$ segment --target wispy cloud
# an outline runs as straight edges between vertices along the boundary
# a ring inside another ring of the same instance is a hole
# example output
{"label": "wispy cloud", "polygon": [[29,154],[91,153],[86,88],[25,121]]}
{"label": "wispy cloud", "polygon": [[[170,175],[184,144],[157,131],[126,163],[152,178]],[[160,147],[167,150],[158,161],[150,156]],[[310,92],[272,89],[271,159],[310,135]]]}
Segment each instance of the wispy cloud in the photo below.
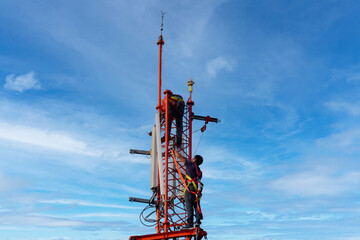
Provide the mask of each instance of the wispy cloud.
{"label": "wispy cloud", "polygon": [[228,71],[232,71],[233,69],[233,64],[230,60],[223,57],[218,57],[216,58],[211,60],[207,62],[206,67],[207,72],[210,77],[214,78],[219,72],[223,70]]}
{"label": "wispy cloud", "polygon": [[101,155],[99,151],[90,150],[85,142],[76,139],[68,135],[61,133],[53,132],[42,129],[10,124],[11,123],[0,122],[0,138],[7,140],[33,145],[40,147],[56,150],[75,153],[91,156],[97,157]]}
{"label": "wispy cloud", "polygon": [[340,112],[344,112],[353,116],[357,116],[356,117],[360,116],[360,103],[349,102],[343,101],[331,101],[333,102],[329,102],[325,103],[325,107],[326,106],[332,110],[335,111]]}
{"label": "wispy cloud", "polygon": [[269,184],[270,188],[282,191],[292,195],[307,197],[319,196],[324,195],[336,195],[341,194],[347,191],[353,190],[357,189],[360,182],[360,172],[349,172],[345,174],[339,176],[339,174],[335,172],[331,172],[318,170],[309,171],[297,173],[290,175],[285,176],[278,179]]}
{"label": "wispy cloud", "polygon": [[212,146],[210,146],[208,151],[205,156],[205,160],[210,166],[204,169],[204,177],[206,178],[220,180],[240,180],[245,181],[253,179],[262,174],[261,166],[257,163],[241,157],[233,153],[233,150],[229,149]]}
{"label": "wispy cloud", "polygon": [[[22,180],[12,177],[10,177],[4,174],[0,171],[0,193],[3,192],[5,192],[19,188],[26,185],[26,182]],[[2,210],[0,205],[0,211]]]}
{"label": "wispy cloud", "polygon": [[5,81],[4,87],[5,89],[19,92],[23,92],[32,89],[41,89],[41,88],[39,80],[35,78],[35,74],[34,72],[30,72],[27,74],[19,75],[17,76],[13,74],[6,76]]}
{"label": "wispy cloud", "polygon": [[83,226],[84,222],[83,221],[60,218],[47,217],[38,215],[26,215],[8,214],[4,214],[0,219],[0,223],[1,225],[22,226],[36,226],[57,227],[76,227]]}
{"label": "wispy cloud", "polygon": [[[81,105],[68,103],[60,101],[54,102],[50,101],[37,106],[25,104],[18,102],[4,100],[0,99],[0,110],[3,114],[0,120],[0,140],[2,143],[0,147],[7,145],[13,148],[30,153],[36,152],[48,156],[55,152],[58,160],[69,165],[84,168],[88,170],[93,170],[101,162],[114,163],[116,164],[122,162],[140,164],[148,164],[151,162],[142,156],[134,155],[129,155],[129,148],[136,147],[139,142],[137,138],[147,132],[147,129],[151,129],[151,125],[147,124],[141,124],[137,125],[129,122],[120,122],[109,116],[100,115],[94,108],[85,108]],[[10,151],[8,147],[3,150]]]}
{"label": "wispy cloud", "polygon": [[[175,55],[186,58],[193,57],[197,54],[199,50],[204,44],[204,42],[210,41],[206,37],[206,33],[208,33],[210,28],[211,28],[212,24],[209,24],[214,13],[218,7],[222,5],[226,1],[222,0],[220,1],[199,1],[191,3],[191,7],[187,7],[183,9],[177,9],[172,12],[172,14],[177,14],[172,18],[181,20],[182,25],[174,24],[176,27],[174,32],[170,32],[170,37],[173,36],[175,37],[169,41],[173,41],[175,46],[179,46],[171,50]],[[184,6],[190,6],[189,3],[191,2],[182,2],[181,4]],[[172,6],[168,7],[172,9]]]}
{"label": "wispy cloud", "polygon": [[105,212],[96,212],[94,213],[88,213],[76,215],[76,217],[82,218],[97,217],[114,218],[123,219],[127,219],[131,218],[133,219],[137,219],[139,218],[139,214],[137,213],[133,214],[129,213],[123,213]]}
{"label": "wispy cloud", "polygon": [[336,133],[332,134],[328,136],[317,140],[315,143],[317,150],[327,153],[335,152],[338,154],[347,154],[360,153],[359,144],[360,146],[360,128],[354,128],[346,130]]}
{"label": "wispy cloud", "polygon": [[35,214],[3,214],[0,219],[0,224],[4,226],[25,226],[48,227],[58,227],[65,228],[69,227],[74,229],[81,230],[87,229],[88,230],[99,230],[105,228],[119,228],[119,226],[123,226],[129,224],[123,221],[89,221],[72,219],[68,218],[48,216],[41,215]]}
{"label": "wispy cloud", "polygon": [[142,209],[138,207],[131,207],[122,205],[110,204],[99,203],[73,199],[57,199],[55,200],[41,200],[40,203],[56,204],[61,205],[68,205],[87,206],[94,207],[107,208],[126,209]]}
{"label": "wispy cloud", "polygon": [[359,63],[357,64],[353,64],[352,66],[344,68],[345,69],[339,69],[333,70],[332,77],[333,80],[345,81],[347,83],[353,85],[360,83],[360,65]]}
{"label": "wispy cloud", "polygon": [[360,152],[359,148],[360,140],[360,128],[356,127],[347,126],[346,129],[333,133],[321,138],[316,139],[301,150],[301,163],[295,168],[288,169],[292,174],[285,174],[281,177],[278,177],[268,185],[272,189],[278,190],[293,196],[299,196],[308,198],[313,197],[318,197],[322,198],[331,197],[338,197],[345,194],[350,194],[355,191],[360,185],[360,173],[358,170],[358,159]]}

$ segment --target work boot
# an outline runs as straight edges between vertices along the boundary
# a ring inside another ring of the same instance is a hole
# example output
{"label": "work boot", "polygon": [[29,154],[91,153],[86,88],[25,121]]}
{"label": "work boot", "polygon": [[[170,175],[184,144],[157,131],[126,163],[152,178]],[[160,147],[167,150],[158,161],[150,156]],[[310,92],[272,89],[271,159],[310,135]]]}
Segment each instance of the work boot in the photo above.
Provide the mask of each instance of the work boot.
{"label": "work boot", "polygon": [[183,225],[182,229],[190,229],[194,227],[192,225],[188,225],[188,224],[184,226]]}
{"label": "work boot", "polygon": [[199,219],[197,222],[196,220],[195,227],[200,227],[201,223],[201,221]]}

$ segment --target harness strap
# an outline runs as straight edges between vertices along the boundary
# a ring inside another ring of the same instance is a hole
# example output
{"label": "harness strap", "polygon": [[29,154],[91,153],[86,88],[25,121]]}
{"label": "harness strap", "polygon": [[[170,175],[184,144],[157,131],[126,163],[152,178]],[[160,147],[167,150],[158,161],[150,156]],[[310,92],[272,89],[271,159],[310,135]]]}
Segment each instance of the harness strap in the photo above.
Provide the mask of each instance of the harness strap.
{"label": "harness strap", "polygon": [[179,95],[173,95],[175,94],[171,95],[169,100],[171,101],[184,102],[183,98]]}
{"label": "harness strap", "polygon": [[191,184],[192,183],[194,187],[196,193],[198,190],[198,188],[196,183],[195,182],[195,181],[197,177],[192,179],[191,179],[189,175],[186,174],[185,176],[187,180],[188,184],[187,186],[189,187]]}
{"label": "harness strap", "polygon": [[[169,97],[169,103],[176,108],[178,107],[180,103],[184,103],[184,101],[182,97],[180,96],[182,95],[176,95],[174,94]],[[165,112],[165,97],[162,102],[162,111]]]}
{"label": "harness strap", "polygon": [[[203,215],[199,204],[199,201],[201,197],[198,196],[197,191],[195,192],[190,191],[188,187],[189,187],[190,183],[187,185],[183,177],[175,157],[174,151],[172,148],[172,153],[175,165],[178,172],[184,185],[186,189],[184,191],[184,195],[186,190],[190,193],[195,195],[196,197],[197,208],[200,214],[200,218],[201,220],[203,219]],[[191,179],[190,176],[189,178]],[[186,176],[188,176],[187,174]]]}

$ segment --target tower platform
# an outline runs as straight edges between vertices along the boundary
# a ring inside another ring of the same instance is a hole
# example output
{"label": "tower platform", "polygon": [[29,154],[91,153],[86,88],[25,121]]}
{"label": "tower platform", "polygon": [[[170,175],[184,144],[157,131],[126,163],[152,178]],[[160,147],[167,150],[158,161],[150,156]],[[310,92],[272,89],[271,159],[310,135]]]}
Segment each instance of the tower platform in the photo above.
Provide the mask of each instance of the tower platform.
{"label": "tower platform", "polygon": [[129,240],[171,240],[175,239],[178,240],[182,239],[187,240],[192,240],[190,239],[201,240],[204,236],[206,240],[207,238],[207,232],[200,228],[192,228],[190,229],[186,229],[164,233],[150,234],[149,235],[133,236],[130,237]]}

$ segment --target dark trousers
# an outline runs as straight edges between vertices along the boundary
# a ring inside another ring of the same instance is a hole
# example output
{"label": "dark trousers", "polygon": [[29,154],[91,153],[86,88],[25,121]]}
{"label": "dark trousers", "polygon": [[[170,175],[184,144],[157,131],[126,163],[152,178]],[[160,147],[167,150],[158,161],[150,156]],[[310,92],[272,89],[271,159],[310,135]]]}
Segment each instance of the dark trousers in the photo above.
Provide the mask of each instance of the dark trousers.
{"label": "dark trousers", "polygon": [[176,109],[170,102],[169,105],[169,123],[168,121],[170,131],[168,132],[170,133],[172,125],[172,122],[175,118],[176,130],[176,142],[179,146],[180,145],[182,141],[183,125],[183,119],[184,109],[185,107],[184,102],[181,102]]}
{"label": "dark trousers", "polygon": [[[187,226],[193,226],[193,222],[194,212],[195,210],[195,214],[196,222],[199,226],[201,223],[201,216],[197,206],[198,203],[200,208],[200,200],[197,201],[199,201],[197,204],[196,199],[196,195],[191,193],[190,192],[186,190],[185,193],[185,204],[187,212]],[[192,184],[188,187],[190,191],[195,192],[194,187]]]}

